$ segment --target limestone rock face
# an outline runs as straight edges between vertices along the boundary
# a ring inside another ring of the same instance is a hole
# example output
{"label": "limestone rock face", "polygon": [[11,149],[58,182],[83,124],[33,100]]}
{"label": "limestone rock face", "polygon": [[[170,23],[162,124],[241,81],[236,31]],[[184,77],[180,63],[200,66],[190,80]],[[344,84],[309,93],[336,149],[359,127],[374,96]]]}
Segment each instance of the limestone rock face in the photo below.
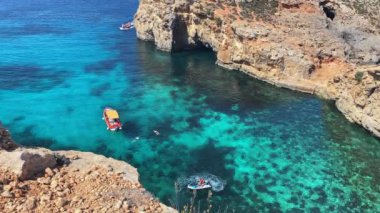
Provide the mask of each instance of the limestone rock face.
{"label": "limestone rock face", "polygon": [[4,150],[0,151],[0,206],[1,212],[153,212],[163,212],[165,213],[178,212],[173,209],[162,204],[143,188],[138,179],[137,169],[124,162],[87,152],[67,151],[55,151],[39,148],[30,149],[24,148],[20,148],[10,152]]}
{"label": "limestone rock face", "polygon": [[18,146],[16,144],[12,139],[10,134],[8,130],[1,126],[1,121],[0,123],[0,150],[4,150],[11,151],[17,148]]}
{"label": "limestone rock face", "polygon": [[138,16],[135,17],[135,22],[138,37],[144,40],[154,41],[158,48],[162,50],[169,51],[174,47],[172,42],[173,36],[172,30],[174,25],[175,17],[171,6],[172,2],[168,1],[162,1],[163,7],[159,8],[155,7],[154,0],[150,1],[146,1],[147,5],[146,10]]}
{"label": "limestone rock face", "polygon": [[75,170],[87,170],[92,169],[93,165],[97,165],[98,167],[102,167],[107,170],[116,173],[120,174],[127,180],[133,183],[139,183],[139,175],[137,169],[125,162],[106,157],[89,152],[67,151],[58,151],[54,153],[64,156],[70,159],[74,159],[76,160],[71,160],[69,169],[74,171]]}
{"label": "limestone rock face", "polygon": [[363,66],[357,68],[355,72],[351,72],[347,73],[341,78],[341,82],[338,86],[341,92],[336,102],[338,109],[351,121],[361,125],[380,138],[380,68],[377,66]]}
{"label": "limestone rock face", "polygon": [[[376,113],[380,107],[377,91],[373,86],[378,84],[378,78],[368,77],[358,85],[354,74],[365,65],[372,65],[376,67],[380,64],[380,19],[379,14],[380,2],[373,0],[356,1],[352,0],[279,0],[257,1],[211,1],[201,0],[197,1],[173,0],[160,1],[152,0],[141,0],[135,19],[137,35],[142,40],[154,41],[158,49],[166,51],[176,51],[204,47],[208,47],[217,53],[217,64],[229,69],[242,71],[254,77],[275,85],[318,95],[330,99],[337,100],[337,106],[350,121],[358,123],[379,137],[380,121]],[[367,98],[368,91],[375,91]]]}
{"label": "limestone rock face", "polygon": [[20,179],[24,180],[33,178],[40,173],[44,171],[47,167],[54,168],[58,162],[50,150],[40,148],[36,149],[29,149],[19,148],[12,152],[0,151],[0,164],[4,168],[10,170],[20,177]]}

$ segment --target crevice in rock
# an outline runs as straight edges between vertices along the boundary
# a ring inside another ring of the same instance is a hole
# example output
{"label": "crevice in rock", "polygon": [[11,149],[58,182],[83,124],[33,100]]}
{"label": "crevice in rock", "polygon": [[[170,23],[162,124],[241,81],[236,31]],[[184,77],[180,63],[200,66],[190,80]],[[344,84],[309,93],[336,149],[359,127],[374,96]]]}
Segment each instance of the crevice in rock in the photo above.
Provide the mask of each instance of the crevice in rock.
{"label": "crevice in rock", "polygon": [[368,99],[374,92],[375,94],[375,91],[380,87],[374,87],[370,89],[367,95]]}
{"label": "crevice in rock", "polygon": [[332,20],[335,18],[336,14],[335,9],[330,7],[323,7],[323,10],[326,16]]}
{"label": "crevice in rock", "polygon": [[328,1],[324,1],[320,3],[321,8],[322,7],[324,14],[325,12],[326,17],[327,17],[332,20],[334,19],[336,15],[336,11],[335,10],[332,6],[333,5],[327,4],[330,2]]}
{"label": "crevice in rock", "polygon": [[285,3],[281,4],[282,7],[286,9],[290,9],[295,8],[299,9],[300,7],[300,3],[296,4],[283,4]]}
{"label": "crevice in rock", "polygon": [[197,34],[193,37],[192,36],[192,41],[188,39],[191,37],[189,36],[188,31],[187,20],[184,20],[184,17],[180,16],[179,16],[174,20],[173,31],[173,51],[187,50],[192,49],[210,49],[209,45],[202,42]]}
{"label": "crevice in rock", "polygon": [[0,123],[0,150],[12,151],[19,147],[18,146],[13,140],[8,130],[3,127],[2,126],[1,121]]}
{"label": "crevice in rock", "polygon": [[313,63],[313,66],[312,64],[308,70],[308,76],[310,76],[316,69],[316,67]]}
{"label": "crevice in rock", "polygon": [[174,20],[173,33],[172,31],[173,37],[173,50],[181,50],[187,47],[188,45],[188,37],[189,37],[187,29],[187,25],[186,20],[182,20],[184,19],[180,16]]}
{"label": "crevice in rock", "polygon": [[154,35],[153,30],[148,30],[147,33],[147,35],[151,36],[147,38],[148,40],[153,41],[155,40],[155,36]]}
{"label": "crevice in rock", "polygon": [[64,156],[65,155],[59,155],[61,154],[54,153],[54,158],[56,159],[56,163],[58,164],[55,164],[59,167],[70,164],[70,159]]}

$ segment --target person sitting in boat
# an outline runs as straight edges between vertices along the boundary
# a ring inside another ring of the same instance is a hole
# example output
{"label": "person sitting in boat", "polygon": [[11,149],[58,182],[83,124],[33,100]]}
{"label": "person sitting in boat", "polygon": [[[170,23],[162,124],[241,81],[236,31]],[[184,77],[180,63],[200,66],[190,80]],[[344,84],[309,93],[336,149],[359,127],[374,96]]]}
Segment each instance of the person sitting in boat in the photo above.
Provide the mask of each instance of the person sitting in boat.
{"label": "person sitting in boat", "polygon": [[124,28],[130,28],[131,26],[131,22],[129,22],[124,24],[121,26]]}
{"label": "person sitting in boat", "polygon": [[116,123],[120,120],[118,119],[109,119],[111,125],[117,124]]}
{"label": "person sitting in boat", "polygon": [[198,184],[200,186],[202,186],[206,184],[205,180],[202,178],[200,178]]}

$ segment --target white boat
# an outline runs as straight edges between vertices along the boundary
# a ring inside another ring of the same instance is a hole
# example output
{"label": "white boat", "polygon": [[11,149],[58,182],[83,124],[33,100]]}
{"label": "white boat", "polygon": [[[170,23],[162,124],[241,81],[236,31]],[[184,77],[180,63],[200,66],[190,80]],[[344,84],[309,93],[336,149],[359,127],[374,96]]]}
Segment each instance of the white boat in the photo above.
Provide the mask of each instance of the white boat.
{"label": "white boat", "polygon": [[195,184],[195,185],[190,184],[186,187],[189,189],[194,190],[198,190],[212,188],[210,187],[212,186],[207,183],[202,185]]}
{"label": "white boat", "polygon": [[123,24],[118,28],[121,30],[129,30],[134,28],[134,23],[132,22],[128,22],[124,24]]}

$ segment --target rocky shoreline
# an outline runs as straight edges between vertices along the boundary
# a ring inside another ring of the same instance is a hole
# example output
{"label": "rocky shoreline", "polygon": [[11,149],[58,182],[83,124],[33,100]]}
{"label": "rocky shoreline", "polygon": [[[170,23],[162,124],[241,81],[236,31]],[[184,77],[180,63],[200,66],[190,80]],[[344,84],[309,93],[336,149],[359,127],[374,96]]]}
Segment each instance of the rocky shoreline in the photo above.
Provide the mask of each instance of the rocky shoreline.
{"label": "rocky shoreline", "polygon": [[155,1],[151,0],[141,0],[134,20],[138,39],[153,41],[158,49],[165,51],[178,51],[205,47],[213,50],[217,56],[217,64],[231,70],[240,70],[256,78],[278,86],[317,95],[324,98],[334,100],[338,109],[345,115],[347,119],[362,126],[380,138],[380,17],[377,12],[380,7],[380,3],[372,0],[365,0],[361,3],[351,0],[279,0],[257,1],[216,1],[200,0],[196,1],[178,0]]}
{"label": "rocky shoreline", "polygon": [[53,151],[42,148],[30,148],[18,147],[12,140],[8,131],[0,126],[0,212],[73,212],[77,213],[85,212],[176,212],[175,210],[162,204],[143,188],[138,180],[139,176],[136,168],[124,162],[87,152],[69,151]]}

